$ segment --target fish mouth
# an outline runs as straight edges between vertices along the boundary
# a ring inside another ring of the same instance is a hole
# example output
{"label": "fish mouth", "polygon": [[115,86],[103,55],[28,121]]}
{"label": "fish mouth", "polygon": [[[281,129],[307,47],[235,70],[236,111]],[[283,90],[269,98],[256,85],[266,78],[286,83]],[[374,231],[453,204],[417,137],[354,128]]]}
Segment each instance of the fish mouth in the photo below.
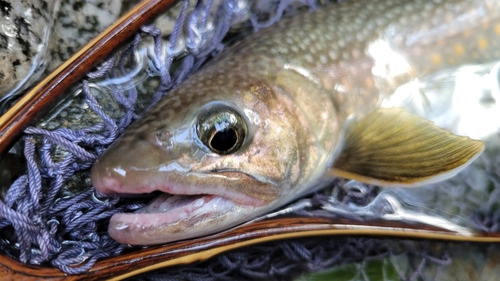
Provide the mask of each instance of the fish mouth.
{"label": "fish mouth", "polygon": [[193,215],[200,209],[214,209],[214,204],[223,204],[229,206],[233,206],[234,202],[226,198],[209,194],[191,195],[181,195],[165,193],[158,191],[146,194],[121,193],[119,196],[125,199],[137,199],[150,200],[144,207],[140,208],[133,212],[129,213],[138,215],[149,214],[164,214],[168,216],[163,220],[167,223],[173,223],[187,218]]}
{"label": "fish mouth", "polygon": [[111,217],[108,229],[110,236],[120,243],[134,245],[152,245],[188,239],[220,231],[226,229],[217,225],[217,221],[221,219],[235,209],[240,208],[230,200],[214,195],[177,195],[162,193],[148,204],[132,213],[116,213]]}
{"label": "fish mouth", "polygon": [[[258,212],[263,212],[271,207],[278,196],[278,190],[268,183],[263,183],[259,186],[257,179],[245,173],[233,171],[225,171],[214,174],[190,173],[180,174],[172,173],[161,175],[157,173],[147,173],[129,170],[125,178],[109,169],[97,169],[92,171],[92,181],[96,190],[102,193],[124,195],[129,198],[134,195],[141,197],[147,194],[156,195],[147,205],[133,212],[127,213],[117,213],[112,216],[109,224],[108,231],[112,238],[121,243],[137,245],[152,245],[197,237],[221,231],[244,221]],[[256,184],[259,188],[255,189]]]}
{"label": "fish mouth", "polygon": [[195,218],[200,219],[200,216],[206,216],[210,213],[219,212],[230,209],[234,206],[234,202],[225,198],[213,195],[177,195],[165,193],[161,193],[148,204],[132,213],[122,214],[116,217],[114,215],[110,221],[118,221],[124,225],[131,219],[136,220],[131,216],[129,220],[123,215],[136,216],[140,216],[142,221],[141,223],[142,227],[152,227],[157,225],[172,224],[178,223],[182,221],[193,220],[188,224],[193,224]]}
{"label": "fish mouth", "polygon": [[191,196],[187,195],[175,195],[166,193],[162,193],[153,199],[150,203],[134,212],[136,214],[165,213],[172,212],[177,217],[181,219],[186,217],[184,215],[191,213],[200,208],[205,204],[209,202],[217,196],[211,195],[195,195]]}
{"label": "fish mouth", "polygon": [[[195,188],[181,188],[178,186],[171,187],[163,185],[160,190],[153,190],[149,193],[122,193],[118,192],[122,187],[115,184],[104,188],[95,188],[100,191],[104,189],[105,193],[117,193],[122,197],[130,199],[134,194],[137,198],[147,196],[152,197],[149,202],[143,207],[129,213],[116,213],[110,219],[108,230],[109,234],[117,241],[124,244],[139,245],[150,245],[186,239],[199,236],[196,227],[206,219],[221,217],[229,213],[236,206],[243,206],[252,209],[251,205],[245,206],[230,199],[225,196],[203,193]],[[238,198],[238,201],[246,203],[255,201],[249,200],[245,200],[237,196],[232,195],[233,198]],[[139,187],[133,191],[141,190],[145,192],[145,187]],[[149,189],[156,189],[150,186]],[[113,189],[119,189],[114,192]]]}

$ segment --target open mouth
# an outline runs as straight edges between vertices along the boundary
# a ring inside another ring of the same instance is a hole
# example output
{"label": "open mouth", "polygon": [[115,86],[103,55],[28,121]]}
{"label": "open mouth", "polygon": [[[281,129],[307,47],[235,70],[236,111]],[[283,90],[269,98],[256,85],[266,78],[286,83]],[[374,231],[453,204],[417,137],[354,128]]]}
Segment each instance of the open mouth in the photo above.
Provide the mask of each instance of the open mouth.
{"label": "open mouth", "polygon": [[180,214],[189,213],[195,210],[200,208],[204,204],[210,201],[215,196],[211,195],[204,196],[204,195],[189,196],[183,195],[175,195],[163,193],[157,197],[153,200],[146,206],[134,212],[138,214],[143,213],[155,213],[176,212]]}
{"label": "open mouth", "polygon": [[[95,188],[103,194],[118,194],[123,197],[138,199],[148,204],[134,212],[116,213],[111,217],[108,229],[110,235],[119,242],[127,244],[142,245],[149,245],[191,238],[223,230],[242,222],[252,216],[257,212],[264,212],[275,197],[277,192],[275,188],[266,183],[259,186],[259,182],[243,174],[234,174],[217,175],[210,178],[190,175],[184,175],[179,181],[175,174],[171,177],[161,176],[147,176],[129,173],[128,178],[116,176],[110,173],[93,171],[92,180]],[[253,190],[254,186],[258,185],[259,189]]]}
{"label": "open mouth", "polygon": [[213,195],[179,195],[164,193],[162,193],[147,205],[135,211],[134,214],[151,214],[149,217],[154,214],[163,216],[161,219],[163,223],[173,223],[181,221],[203,213],[208,213],[208,212],[232,207],[234,203],[227,199]]}
{"label": "open mouth", "polygon": [[217,232],[242,222],[250,213],[251,215],[255,207],[240,205],[228,199],[215,195],[209,195],[205,194],[197,195],[181,195],[162,193],[153,199],[145,206],[132,213],[115,213],[110,220],[108,229],[110,236],[120,243],[135,245],[150,245],[192,238]]}
{"label": "open mouth", "polygon": [[204,216],[212,216],[215,214],[222,214],[228,211],[235,206],[235,203],[228,199],[214,195],[179,195],[164,193],[161,194],[148,203],[148,204],[132,213],[117,213],[111,218],[111,222],[118,223],[115,230],[122,230],[136,226],[140,226],[139,228],[152,228],[162,225],[171,225],[180,223],[190,225],[197,224]]}
{"label": "open mouth", "polygon": [[[180,222],[186,220],[192,220],[198,217],[211,214],[223,212],[227,211],[236,205],[242,205],[233,200],[218,195],[210,194],[197,194],[191,195],[166,193],[162,191],[156,191],[149,194],[119,194],[126,198],[130,198],[135,195],[137,197],[149,197],[154,196],[152,200],[145,206],[127,215],[139,216],[144,218],[143,225],[153,225],[160,222],[163,224],[168,223],[168,224]],[[112,221],[116,219],[112,218]]]}
{"label": "open mouth", "polygon": [[[134,212],[124,213],[116,213],[110,218],[109,231],[110,235],[120,242],[135,244],[152,244],[166,240],[185,238],[181,233],[190,236],[212,232],[222,229],[226,224],[239,222],[255,210],[260,210],[276,197],[276,189],[267,183],[261,184],[249,176],[242,173],[220,173],[210,177],[192,173],[180,177],[176,174],[171,175],[159,174],[149,175],[132,170],[127,173],[126,177],[98,169],[92,172],[92,181],[96,190],[106,194],[118,194],[124,197],[141,199],[148,204]],[[149,203],[147,197],[151,197]],[[142,237],[138,243],[138,237]]]}

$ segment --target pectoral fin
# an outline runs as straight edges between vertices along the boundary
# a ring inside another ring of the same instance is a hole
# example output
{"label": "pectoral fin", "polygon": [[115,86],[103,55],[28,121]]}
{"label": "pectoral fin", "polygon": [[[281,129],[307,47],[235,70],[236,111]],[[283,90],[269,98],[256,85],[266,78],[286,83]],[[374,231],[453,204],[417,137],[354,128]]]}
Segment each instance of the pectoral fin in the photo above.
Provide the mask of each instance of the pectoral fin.
{"label": "pectoral fin", "polygon": [[458,136],[438,127],[428,120],[419,117],[401,108],[382,108],[371,113],[358,122],[352,124],[346,133],[344,146],[334,162],[330,171],[335,176],[352,179],[371,184],[390,186],[412,187],[439,181],[453,176],[470,163],[484,150],[484,143],[467,137]]}

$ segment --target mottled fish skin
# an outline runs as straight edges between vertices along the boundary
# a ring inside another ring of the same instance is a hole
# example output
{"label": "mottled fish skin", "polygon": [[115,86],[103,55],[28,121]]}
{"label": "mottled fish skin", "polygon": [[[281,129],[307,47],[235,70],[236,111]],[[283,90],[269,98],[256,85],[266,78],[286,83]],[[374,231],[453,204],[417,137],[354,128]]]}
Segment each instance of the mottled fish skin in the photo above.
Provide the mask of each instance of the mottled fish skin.
{"label": "mottled fish skin", "polygon": [[[201,212],[186,210],[175,219],[157,214],[116,214],[111,220],[109,229],[111,236],[123,244],[156,244],[199,236],[223,230],[274,209],[322,186],[330,179],[324,175],[338,149],[347,118],[363,116],[380,106],[381,99],[389,95],[399,86],[413,79],[450,67],[471,63],[484,63],[500,59],[500,0],[354,0],[282,21],[270,28],[249,36],[202,69],[165,97],[142,118],[133,124],[94,165],[91,178],[97,190],[106,193],[146,193],[156,190],[177,194],[213,194],[219,201]],[[212,152],[198,137],[200,112],[215,112],[219,108],[231,108],[245,120],[248,131],[240,148],[234,153],[222,155]],[[205,203],[215,199],[204,197]]]}

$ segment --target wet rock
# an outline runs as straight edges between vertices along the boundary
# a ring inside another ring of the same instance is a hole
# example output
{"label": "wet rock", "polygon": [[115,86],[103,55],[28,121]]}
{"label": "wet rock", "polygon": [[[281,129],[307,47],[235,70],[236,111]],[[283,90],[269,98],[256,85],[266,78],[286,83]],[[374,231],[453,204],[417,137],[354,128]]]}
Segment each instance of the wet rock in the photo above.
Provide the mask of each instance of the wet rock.
{"label": "wet rock", "polygon": [[58,1],[38,0],[0,0],[0,98],[21,92],[51,72],[117,20],[123,14],[140,1],[138,0],[62,0]]}
{"label": "wet rock", "polygon": [[[47,70],[51,71],[69,58],[86,44],[119,19],[122,14],[126,12],[129,7],[132,8],[140,0],[130,0],[126,1],[118,0],[62,0],[55,24],[54,29],[54,40],[56,43],[52,49],[51,52],[53,58]],[[124,6],[128,7],[125,10]]]}
{"label": "wet rock", "polygon": [[0,0],[0,98],[12,92],[23,90],[34,81],[37,80],[44,71],[50,59],[48,49],[50,34],[54,18],[54,14],[58,7],[58,1],[32,0]]}

